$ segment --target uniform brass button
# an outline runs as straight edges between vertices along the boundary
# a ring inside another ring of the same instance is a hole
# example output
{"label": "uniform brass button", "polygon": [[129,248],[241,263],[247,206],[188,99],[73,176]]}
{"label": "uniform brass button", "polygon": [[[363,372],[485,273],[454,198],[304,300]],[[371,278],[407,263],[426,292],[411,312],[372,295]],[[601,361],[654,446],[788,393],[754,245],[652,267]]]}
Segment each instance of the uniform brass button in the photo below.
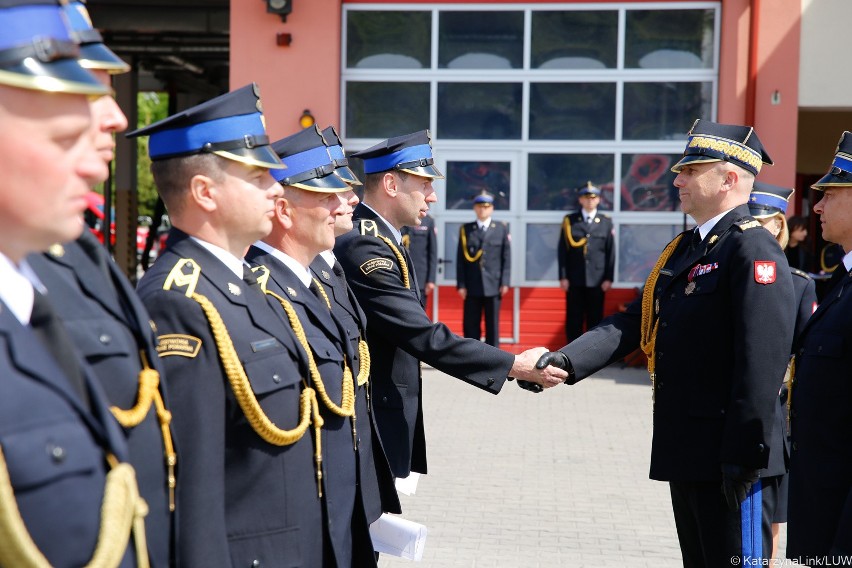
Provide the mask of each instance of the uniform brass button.
{"label": "uniform brass button", "polygon": [[798,450],[798,446],[797,442],[793,442],[792,447],[793,451]]}
{"label": "uniform brass button", "polygon": [[109,344],[111,341],[111,336],[107,334],[101,334],[99,337],[99,341],[103,344]]}
{"label": "uniform brass button", "polygon": [[382,397],[382,402],[387,403],[387,397],[385,396]]}
{"label": "uniform brass button", "polygon": [[661,322],[661,324],[660,324],[662,328],[666,328],[667,326],[667,322]]}
{"label": "uniform brass button", "polygon": [[489,378],[487,381],[487,385],[490,386],[494,384],[495,380],[493,378]]}
{"label": "uniform brass button", "polygon": [[276,373],[277,374],[273,374],[272,378],[275,383],[280,383],[281,380],[279,375]]}
{"label": "uniform brass button", "polygon": [[252,565],[251,563],[252,568],[259,568],[261,565],[260,561],[256,559],[254,561],[253,559]]}
{"label": "uniform brass button", "polygon": [[758,444],[758,449],[760,453],[763,453],[765,450],[765,448],[764,444],[760,443],[762,444]]}
{"label": "uniform brass button", "polygon": [[63,462],[66,456],[67,455],[63,447],[52,444],[48,444],[47,450],[53,462],[58,464]]}
{"label": "uniform brass button", "polygon": [[657,384],[657,390],[661,390],[663,388],[664,384],[662,381],[658,381]]}

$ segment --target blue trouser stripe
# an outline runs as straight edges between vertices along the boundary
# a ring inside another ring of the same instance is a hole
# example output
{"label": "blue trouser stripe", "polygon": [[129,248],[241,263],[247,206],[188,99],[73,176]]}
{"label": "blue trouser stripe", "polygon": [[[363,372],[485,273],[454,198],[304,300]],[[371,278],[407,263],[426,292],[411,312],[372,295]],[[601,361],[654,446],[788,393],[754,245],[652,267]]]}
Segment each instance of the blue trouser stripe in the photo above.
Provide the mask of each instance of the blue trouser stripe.
{"label": "blue trouser stripe", "polygon": [[742,546],[742,553],[744,558],[750,558],[754,559],[763,557],[762,550],[762,488],[761,481],[759,478],[752,486],[749,491],[747,497],[740,506],[741,516]]}

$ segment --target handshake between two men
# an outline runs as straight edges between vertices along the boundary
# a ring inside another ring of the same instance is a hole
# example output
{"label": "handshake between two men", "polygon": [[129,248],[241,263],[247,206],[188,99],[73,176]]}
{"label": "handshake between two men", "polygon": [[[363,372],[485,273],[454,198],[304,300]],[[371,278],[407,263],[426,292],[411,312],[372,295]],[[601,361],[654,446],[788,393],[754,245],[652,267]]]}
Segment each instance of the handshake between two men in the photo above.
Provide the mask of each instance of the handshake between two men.
{"label": "handshake between two men", "polygon": [[564,383],[574,373],[567,356],[558,351],[547,351],[543,346],[525,351],[517,356],[509,377],[516,379],[519,387],[532,392],[538,393],[545,389]]}

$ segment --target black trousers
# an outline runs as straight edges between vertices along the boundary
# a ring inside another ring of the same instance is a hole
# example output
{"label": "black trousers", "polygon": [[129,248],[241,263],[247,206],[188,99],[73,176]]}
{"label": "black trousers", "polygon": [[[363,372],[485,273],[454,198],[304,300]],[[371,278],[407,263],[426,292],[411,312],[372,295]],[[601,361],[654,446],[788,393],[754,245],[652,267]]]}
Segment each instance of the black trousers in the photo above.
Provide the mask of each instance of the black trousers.
{"label": "black trousers", "polygon": [[600,286],[592,287],[585,287],[570,285],[566,297],[566,319],[565,328],[567,344],[583,334],[584,329],[583,325],[585,320],[586,329],[590,329],[598,324],[603,319],[604,299],[604,293]]}
{"label": "black trousers", "polygon": [[463,312],[463,333],[465,338],[481,339],[481,325],[483,312],[485,321],[485,343],[499,348],[499,315],[501,300],[501,296],[474,296],[468,295],[464,301]]}
{"label": "black trousers", "polygon": [[729,510],[721,490],[721,481],[715,482],[670,482],[672,505],[682,556],[684,568],[722,568],[734,566],[763,565],[755,562],[759,558],[769,558],[772,550],[772,540],[771,527],[773,512],[762,505],[762,494],[760,481],[754,485],[750,494],[753,500],[736,511]]}

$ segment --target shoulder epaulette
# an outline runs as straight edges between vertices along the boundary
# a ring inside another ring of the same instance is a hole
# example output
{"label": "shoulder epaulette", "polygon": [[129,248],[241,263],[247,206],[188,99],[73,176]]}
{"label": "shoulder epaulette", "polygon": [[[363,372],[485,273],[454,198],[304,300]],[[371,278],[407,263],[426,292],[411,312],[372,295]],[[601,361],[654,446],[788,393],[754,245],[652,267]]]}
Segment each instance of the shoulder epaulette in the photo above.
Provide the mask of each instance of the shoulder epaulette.
{"label": "shoulder epaulette", "polygon": [[747,217],[739,220],[734,223],[740,230],[742,232],[753,228],[762,227],[761,223],[755,219]]}
{"label": "shoulder epaulette", "polygon": [[791,273],[800,277],[807,279],[807,280],[811,280],[812,278],[809,274],[797,268],[791,267],[790,266]]}
{"label": "shoulder epaulette", "polygon": [[[188,297],[192,297],[195,291],[196,286],[201,273],[201,268],[199,264],[192,259],[182,258],[177,261],[167,277],[163,285],[163,290],[168,290],[185,287],[184,294]],[[187,274],[184,269],[191,270]]]}
{"label": "shoulder epaulette", "polygon": [[362,219],[360,223],[360,233],[363,235],[369,235],[377,237],[379,236],[377,223],[371,219]]}

